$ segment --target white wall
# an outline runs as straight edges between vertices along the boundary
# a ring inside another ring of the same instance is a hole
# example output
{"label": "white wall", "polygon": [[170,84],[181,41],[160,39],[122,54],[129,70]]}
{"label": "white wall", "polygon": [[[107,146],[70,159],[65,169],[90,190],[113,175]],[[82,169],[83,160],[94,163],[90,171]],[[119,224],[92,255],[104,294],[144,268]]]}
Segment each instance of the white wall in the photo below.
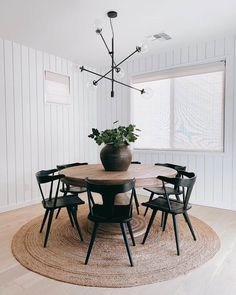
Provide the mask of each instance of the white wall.
{"label": "white wall", "polygon": [[[139,160],[143,163],[168,162],[187,165],[188,170],[196,172],[198,178],[192,198],[192,203],[194,203],[236,210],[236,104],[235,100],[236,88],[235,76],[236,40],[233,36],[216,40],[211,40],[188,45],[162,52],[158,52],[154,55],[145,57],[128,62],[124,69],[128,74],[124,82],[129,83],[132,76],[149,72],[156,71],[178,66],[209,62],[226,57],[226,86],[225,109],[225,152],[221,154],[189,152],[153,151],[134,151],[133,156],[133,160]],[[103,129],[111,126],[113,121],[119,120],[121,124],[126,124],[130,122],[130,91],[126,88],[118,85],[114,100],[110,98],[110,82],[103,82],[98,93],[98,127]]]}
{"label": "white wall", "polygon": [[[61,163],[67,163],[75,161],[97,162],[97,147],[87,137],[91,129],[96,123],[96,103],[95,94],[89,92],[85,86],[89,77],[86,73],[81,74],[76,71],[72,62],[13,42],[0,39],[0,161],[1,165],[0,178],[0,212],[29,204],[38,201],[40,197],[35,178],[35,172],[42,169],[50,169]],[[44,104],[44,70],[50,70],[71,76],[72,104],[68,106]]]}

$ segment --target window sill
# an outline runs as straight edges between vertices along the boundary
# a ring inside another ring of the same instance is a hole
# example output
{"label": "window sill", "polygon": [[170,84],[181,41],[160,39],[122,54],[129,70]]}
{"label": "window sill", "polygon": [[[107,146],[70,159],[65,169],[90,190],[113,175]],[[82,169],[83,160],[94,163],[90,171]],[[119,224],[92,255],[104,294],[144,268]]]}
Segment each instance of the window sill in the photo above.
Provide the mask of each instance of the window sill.
{"label": "window sill", "polygon": [[164,149],[146,148],[133,148],[133,151],[136,152],[141,152],[146,153],[144,152],[159,153],[174,153],[182,155],[199,155],[216,156],[225,156],[226,152],[224,151],[211,151],[191,150],[186,150],[168,149]]}

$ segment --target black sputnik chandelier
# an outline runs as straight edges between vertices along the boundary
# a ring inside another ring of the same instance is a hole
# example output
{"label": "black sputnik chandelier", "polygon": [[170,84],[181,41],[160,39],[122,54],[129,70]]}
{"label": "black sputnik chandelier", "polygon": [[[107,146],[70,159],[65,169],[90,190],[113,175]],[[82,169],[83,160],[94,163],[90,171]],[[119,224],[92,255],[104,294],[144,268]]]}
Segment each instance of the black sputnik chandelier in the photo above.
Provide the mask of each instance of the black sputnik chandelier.
{"label": "black sputnik chandelier", "polygon": [[[96,32],[101,38],[111,58],[111,69],[105,73],[104,74],[100,74],[91,70],[87,69],[83,66],[80,67],[81,72],[85,71],[86,72],[93,74],[99,77],[97,80],[93,80],[91,85],[95,88],[102,79],[106,79],[111,81],[111,97],[114,97],[114,84],[116,83],[135,90],[140,92],[140,94],[145,96],[146,97],[150,96],[150,90],[152,89],[139,89],[130,85],[124,83],[119,81],[114,78],[115,74],[120,74],[120,77],[122,77],[123,71],[121,67],[119,66],[122,64],[135,54],[138,53],[143,53],[147,51],[147,46],[144,44],[140,46],[136,46],[136,49],[130,54],[125,58],[118,63],[115,62],[114,41],[114,31],[112,21],[112,19],[117,17],[117,12],[115,11],[109,11],[107,14],[110,20],[110,23],[112,35],[111,46],[111,51],[109,48],[102,34],[102,29],[99,25],[96,29]],[[111,76],[110,77],[107,75],[111,74]]]}

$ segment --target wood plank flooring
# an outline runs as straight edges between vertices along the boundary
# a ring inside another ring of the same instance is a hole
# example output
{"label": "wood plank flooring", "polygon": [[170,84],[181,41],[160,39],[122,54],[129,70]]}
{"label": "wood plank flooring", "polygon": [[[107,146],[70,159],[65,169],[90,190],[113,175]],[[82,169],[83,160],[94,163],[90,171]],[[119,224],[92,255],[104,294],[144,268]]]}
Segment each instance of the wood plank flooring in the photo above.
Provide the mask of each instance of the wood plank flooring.
{"label": "wood plank flooring", "polygon": [[45,294],[68,295],[79,294],[88,295],[92,294],[101,295],[99,294],[108,295],[112,294],[123,295],[135,294],[140,295],[158,294],[165,295],[215,295],[219,294],[232,295],[236,295],[236,212],[208,207],[196,206],[191,210],[191,214],[203,220],[211,226],[217,233],[221,240],[221,249],[214,258],[201,267],[175,279],[156,284],[141,286],[132,288],[118,289],[114,289],[83,287],[60,282],[44,277],[29,271],[22,266],[16,261],[11,252],[11,241],[14,234],[20,227],[28,221],[44,212],[41,204],[31,206],[0,214],[0,295],[14,295]]}

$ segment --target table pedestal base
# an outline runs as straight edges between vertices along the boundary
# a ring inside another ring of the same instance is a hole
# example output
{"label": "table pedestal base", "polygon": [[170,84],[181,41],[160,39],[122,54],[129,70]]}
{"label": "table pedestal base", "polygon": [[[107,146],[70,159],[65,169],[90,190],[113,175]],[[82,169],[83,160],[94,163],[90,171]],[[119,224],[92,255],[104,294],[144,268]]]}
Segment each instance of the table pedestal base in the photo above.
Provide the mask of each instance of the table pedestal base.
{"label": "table pedestal base", "polygon": [[[110,224],[100,223],[97,232],[97,236],[99,236],[103,238],[114,238],[123,239],[121,229],[119,224]],[[137,237],[145,233],[146,229],[146,221],[144,216],[142,215],[138,215],[135,213],[133,213],[133,217],[131,221],[132,230],[133,230],[134,237]],[[88,221],[87,229],[90,234],[92,232],[94,223],[88,220]],[[128,228],[127,230],[127,235],[128,233]]]}

